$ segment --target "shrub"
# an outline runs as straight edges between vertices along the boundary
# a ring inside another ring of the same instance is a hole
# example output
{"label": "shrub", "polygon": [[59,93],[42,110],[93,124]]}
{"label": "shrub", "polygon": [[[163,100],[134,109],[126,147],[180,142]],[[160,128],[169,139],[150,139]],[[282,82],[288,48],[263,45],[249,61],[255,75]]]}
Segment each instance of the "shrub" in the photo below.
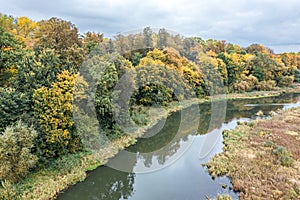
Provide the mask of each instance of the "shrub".
{"label": "shrub", "polygon": [[255,85],[258,83],[258,79],[254,76],[250,75],[248,76],[242,75],[241,78],[241,80],[233,84],[233,87],[235,91],[242,92],[247,92],[251,91],[255,89]]}
{"label": "shrub", "polygon": [[8,181],[2,181],[1,184],[2,188],[0,190],[0,200],[16,200],[20,199],[20,198],[18,194],[16,187]]}
{"label": "shrub", "polygon": [[275,154],[277,158],[277,162],[283,166],[287,166],[288,167],[292,166],[294,162],[292,158],[291,157],[290,153],[287,149],[282,146],[278,146],[273,150],[273,154]]}
{"label": "shrub", "polygon": [[294,80],[294,76],[284,76],[280,77],[280,78],[278,82],[278,84],[280,87],[284,87],[291,86],[293,84]]}
{"label": "shrub", "polygon": [[0,137],[0,180],[6,180],[12,183],[16,182],[26,175],[28,173],[29,169],[34,167],[37,161],[37,157],[31,153],[31,150],[34,146],[34,141],[37,136],[37,132],[31,127],[28,127],[20,121],[18,121],[16,125],[11,127],[7,127],[4,133]]}
{"label": "shrub", "polygon": [[276,86],[276,82],[272,80],[267,80],[269,81],[264,81],[258,82],[256,86],[257,90],[264,91],[273,90]]}

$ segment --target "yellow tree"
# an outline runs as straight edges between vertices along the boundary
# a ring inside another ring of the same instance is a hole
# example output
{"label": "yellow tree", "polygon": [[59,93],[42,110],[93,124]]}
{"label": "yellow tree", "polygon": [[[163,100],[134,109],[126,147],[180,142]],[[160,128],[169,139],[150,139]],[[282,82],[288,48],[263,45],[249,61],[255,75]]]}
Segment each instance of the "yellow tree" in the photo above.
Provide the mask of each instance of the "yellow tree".
{"label": "yellow tree", "polygon": [[21,41],[25,43],[28,48],[32,48],[35,42],[34,36],[35,32],[38,28],[38,23],[33,21],[26,17],[23,16],[16,19],[15,27],[13,30],[13,34]]}
{"label": "yellow tree", "polygon": [[199,95],[203,94],[202,87],[204,81],[203,80],[203,75],[201,70],[199,67],[192,63],[188,60],[180,55],[179,52],[172,48],[166,48],[162,50],[155,49],[152,51],[148,52],[147,56],[140,60],[140,62],[139,66],[145,66],[143,65],[152,66],[164,66],[177,71],[189,84],[195,91],[197,95]]}
{"label": "yellow tree", "polygon": [[34,100],[34,115],[41,129],[41,135],[39,136],[40,142],[38,151],[42,156],[47,157],[55,157],[69,152],[73,152],[80,148],[80,141],[75,131],[73,116],[73,109],[72,105],[73,97],[73,93],[76,75],[72,74],[65,70],[61,74],[57,75],[57,81],[53,83],[51,88],[43,87],[36,90],[33,96]]}

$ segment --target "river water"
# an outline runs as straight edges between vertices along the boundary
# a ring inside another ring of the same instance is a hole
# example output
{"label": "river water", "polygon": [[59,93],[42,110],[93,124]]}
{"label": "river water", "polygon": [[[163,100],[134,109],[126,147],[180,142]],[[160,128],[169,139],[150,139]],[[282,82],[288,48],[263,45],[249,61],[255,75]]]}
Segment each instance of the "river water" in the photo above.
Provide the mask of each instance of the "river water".
{"label": "river water", "polygon": [[100,167],[89,173],[86,180],[71,187],[57,198],[59,200],[119,200],[123,199],[140,200],[186,200],[216,198],[218,194],[228,194],[234,199],[238,199],[238,193],[233,192],[231,188],[230,179],[226,177],[218,177],[214,179],[208,174],[202,164],[206,163],[211,157],[218,153],[222,152],[222,131],[226,129],[234,129],[239,121],[249,121],[256,118],[256,113],[260,111],[267,115],[272,111],[300,106],[300,94],[285,94],[278,97],[269,97],[258,99],[217,101],[213,103],[206,103],[192,106],[184,110],[173,113],[165,120],[163,120],[151,129],[134,145],[121,152],[105,166]]}

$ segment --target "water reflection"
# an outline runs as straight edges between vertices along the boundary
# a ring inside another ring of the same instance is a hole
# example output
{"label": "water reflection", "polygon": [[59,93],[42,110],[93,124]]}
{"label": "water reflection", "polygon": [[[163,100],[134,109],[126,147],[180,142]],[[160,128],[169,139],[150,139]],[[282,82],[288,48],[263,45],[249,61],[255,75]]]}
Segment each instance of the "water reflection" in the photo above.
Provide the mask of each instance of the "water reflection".
{"label": "water reflection", "polygon": [[135,173],[127,173],[119,171],[106,167],[101,167],[91,172],[90,172],[86,181],[84,181],[84,184],[80,183],[72,187],[63,195],[57,199],[88,200],[108,200],[127,199],[131,196],[134,190],[134,186],[133,188]]}
{"label": "water reflection", "polygon": [[[112,169],[108,167],[101,167],[90,173],[87,179],[83,182],[72,187],[58,198],[62,200],[111,199],[141,199],[145,200],[149,199],[205,199],[205,196],[213,197],[220,193],[229,193],[234,199],[239,198],[237,194],[227,188],[223,189],[220,184],[225,184],[230,185],[229,179],[224,177],[213,180],[205,171],[201,164],[209,159],[209,158],[222,150],[222,141],[221,132],[225,129],[234,128],[239,120],[248,120],[255,118],[255,114],[260,110],[267,114],[271,111],[288,107],[292,105],[299,105],[299,95],[293,94],[286,94],[279,97],[270,97],[262,99],[234,100],[228,100],[225,105],[227,108],[226,115],[220,112],[215,113],[214,110],[220,110],[225,103],[221,101],[212,106],[210,103],[203,104],[198,107],[200,111],[200,118],[194,118],[193,112],[196,107],[190,107],[184,110],[184,115],[180,112],[173,113],[170,117],[168,117],[164,126],[159,132],[151,137],[140,139],[137,144],[130,147],[126,150],[136,155],[128,160],[120,153],[116,158],[110,161],[120,165],[126,165],[127,172],[123,172]],[[157,166],[165,166],[160,170],[149,173],[134,173],[144,168],[151,169],[157,169]],[[207,143],[207,137],[217,138],[213,143]],[[211,151],[202,152],[201,149],[208,149],[204,146],[208,144]],[[155,131],[158,125],[148,132],[152,135],[151,131]],[[176,157],[171,164],[169,161]]]}

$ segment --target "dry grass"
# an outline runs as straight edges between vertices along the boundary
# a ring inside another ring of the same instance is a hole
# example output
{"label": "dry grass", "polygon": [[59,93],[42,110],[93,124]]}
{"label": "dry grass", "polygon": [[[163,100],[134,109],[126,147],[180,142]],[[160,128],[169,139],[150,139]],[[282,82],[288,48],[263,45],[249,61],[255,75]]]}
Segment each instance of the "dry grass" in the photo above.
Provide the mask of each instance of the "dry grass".
{"label": "dry grass", "polygon": [[[224,132],[224,152],[211,159],[207,165],[209,173],[213,176],[222,175],[226,175],[230,177],[235,190],[240,192],[240,199],[300,199],[300,140],[298,138],[300,134],[300,108],[283,112],[269,120],[258,120],[253,123],[240,125],[234,130]],[[283,152],[282,154],[277,152]]]}

